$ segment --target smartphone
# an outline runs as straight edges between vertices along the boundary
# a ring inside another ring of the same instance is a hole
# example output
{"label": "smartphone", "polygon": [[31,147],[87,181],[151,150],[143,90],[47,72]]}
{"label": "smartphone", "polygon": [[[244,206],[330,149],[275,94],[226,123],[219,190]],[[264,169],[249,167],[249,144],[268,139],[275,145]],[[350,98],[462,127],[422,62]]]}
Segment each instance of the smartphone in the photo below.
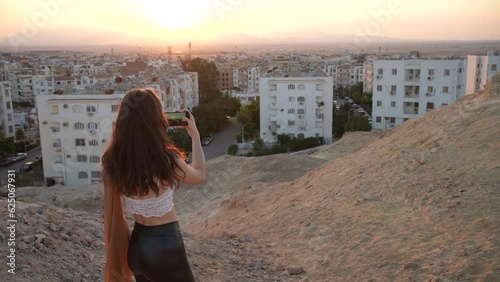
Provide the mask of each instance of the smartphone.
{"label": "smartphone", "polygon": [[167,118],[170,127],[171,126],[186,126],[187,124],[188,123],[182,120],[185,117],[189,118],[189,113],[187,112],[166,112],[165,114]]}

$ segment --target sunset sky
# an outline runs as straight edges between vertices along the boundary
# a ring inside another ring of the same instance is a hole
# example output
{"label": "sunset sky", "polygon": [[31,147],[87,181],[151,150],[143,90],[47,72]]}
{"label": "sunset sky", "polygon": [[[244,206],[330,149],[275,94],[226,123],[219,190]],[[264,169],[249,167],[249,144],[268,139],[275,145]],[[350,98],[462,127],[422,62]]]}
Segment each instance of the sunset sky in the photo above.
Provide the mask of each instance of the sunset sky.
{"label": "sunset sky", "polygon": [[0,44],[37,45],[130,44],[148,45],[183,44],[188,41],[208,43],[228,42],[269,40],[274,43],[285,39],[306,38],[311,41],[324,39],[325,34],[339,34],[352,37],[375,36],[408,39],[443,40],[500,40],[500,0],[358,0],[354,1],[322,0],[297,1],[293,0],[136,0],[1,0],[0,5]]}

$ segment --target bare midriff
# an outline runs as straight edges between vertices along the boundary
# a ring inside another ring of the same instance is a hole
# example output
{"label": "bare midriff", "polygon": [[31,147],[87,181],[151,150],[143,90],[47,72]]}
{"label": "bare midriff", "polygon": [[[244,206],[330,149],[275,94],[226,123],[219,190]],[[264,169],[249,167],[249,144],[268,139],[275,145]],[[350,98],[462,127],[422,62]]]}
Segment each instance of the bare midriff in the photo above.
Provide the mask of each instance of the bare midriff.
{"label": "bare midriff", "polygon": [[168,212],[164,215],[160,217],[151,217],[147,218],[143,216],[138,214],[134,214],[134,217],[136,222],[146,226],[151,226],[160,225],[172,222],[178,221],[177,215],[174,206],[171,211]]}

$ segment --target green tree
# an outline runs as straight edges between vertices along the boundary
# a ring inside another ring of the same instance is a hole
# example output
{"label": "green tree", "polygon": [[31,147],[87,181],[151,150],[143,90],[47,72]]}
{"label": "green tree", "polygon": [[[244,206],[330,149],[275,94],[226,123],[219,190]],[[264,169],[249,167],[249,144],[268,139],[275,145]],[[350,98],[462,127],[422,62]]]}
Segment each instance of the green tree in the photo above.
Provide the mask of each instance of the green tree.
{"label": "green tree", "polygon": [[278,140],[278,144],[282,146],[288,146],[289,142],[290,142],[291,138],[289,135],[285,134],[280,134],[277,136]]}
{"label": "green tree", "polygon": [[220,74],[214,62],[209,62],[202,58],[195,58],[191,59],[181,60],[181,64],[184,71],[189,72],[198,72],[198,86],[200,98],[200,103],[204,103],[216,98],[221,97],[221,93],[218,87],[218,81]]}
{"label": "green tree", "polygon": [[264,143],[263,139],[259,138],[257,138],[254,142],[253,144],[254,150],[259,151],[266,149],[265,143]]}
{"label": "green tree", "polygon": [[346,131],[371,131],[372,127],[369,123],[368,119],[361,115],[355,115],[351,117],[349,122],[346,126]]}
{"label": "green tree", "polygon": [[3,159],[7,156],[10,155],[12,155],[15,151],[15,142],[14,137],[4,138],[2,133],[2,136],[0,136],[0,158]]}
{"label": "green tree", "polygon": [[19,128],[19,129],[16,130],[15,135],[16,140],[23,140],[25,139],[25,135],[23,130]]}
{"label": "green tree", "polygon": [[238,146],[235,144],[233,144],[229,146],[228,150],[228,154],[231,155],[235,155],[238,151]]}
{"label": "green tree", "polygon": [[248,138],[253,137],[258,135],[260,128],[260,110],[259,101],[255,100],[250,104],[240,109],[237,115],[237,119],[238,123],[244,126],[245,137],[248,136]]}

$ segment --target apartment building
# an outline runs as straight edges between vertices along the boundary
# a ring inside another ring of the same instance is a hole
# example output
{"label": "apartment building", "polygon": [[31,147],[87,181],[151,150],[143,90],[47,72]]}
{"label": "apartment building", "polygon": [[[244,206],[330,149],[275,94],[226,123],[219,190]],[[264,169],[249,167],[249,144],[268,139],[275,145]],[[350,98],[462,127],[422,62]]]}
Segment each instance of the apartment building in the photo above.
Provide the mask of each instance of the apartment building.
{"label": "apartment building", "polygon": [[259,79],[261,75],[260,67],[253,67],[248,70],[248,92],[250,93],[259,92],[260,84]]}
{"label": "apartment building", "polygon": [[260,79],[260,137],[266,142],[272,143],[277,141],[277,136],[281,134],[286,134],[292,137],[302,138],[311,137],[324,137],[325,142],[328,144],[332,142],[332,117],[333,95],[333,77],[273,77],[267,76]]}
{"label": "apartment building", "polygon": [[9,82],[0,82],[0,129],[3,133],[5,137],[11,137],[15,136],[15,127],[13,115],[12,94],[12,88]]}
{"label": "apartment building", "polygon": [[33,101],[34,97],[33,86],[33,69],[20,69],[13,71],[9,71],[9,80],[12,84],[12,96],[13,100],[18,101]]}
{"label": "apartment building", "polygon": [[40,135],[43,161],[44,177],[53,179],[58,183],[62,183],[67,186],[80,186],[101,180],[100,173],[100,165],[102,155],[112,132],[112,125],[116,118],[121,101],[126,93],[118,93],[109,95],[99,94],[57,95],[53,94],[35,96],[38,107],[38,116],[40,124]]}
{"label": "apartment building", "polygon": [[467,66],[467,74],[466,93],[467,95],[472,94],[484,89],[486,82],[490,80],[496,73],[500,71],[500,55],[491,51],[485,56],[469,55],[467,58],[468,63]]}
{"label": "apartment building", "polygon": [[248,91],[248,78],[249,68],[247,67],[237,67],[233,69],[233,85],[234,87],[238,87],[243,91]]}
{"label": "apartment building", "polygon": [[420,116],[442,105],[448,105],[466,94],[467,60],[463,58],[433,59],[422,59],[414,57],[414,58],[388,60],[374,60],[373,65],[373,100],[372,109],[373,129],[388,129],[396,126],[411,118]]}
{"label": "apartment building", "polygon": [[364,68],[362,63],[356,62],[352,62],[348,63],[341,63],[334,65],[329,65],[324,68],[326,75],[333,77],[333,89],[335,90],[340,87],[349,87],[361,82],[364,82]]}
{"label": "apartment building", "polygon": [[363,64],[363,92],[370,93],[374,92],[373,91],[373,62],[371,61],[364,61]]}

